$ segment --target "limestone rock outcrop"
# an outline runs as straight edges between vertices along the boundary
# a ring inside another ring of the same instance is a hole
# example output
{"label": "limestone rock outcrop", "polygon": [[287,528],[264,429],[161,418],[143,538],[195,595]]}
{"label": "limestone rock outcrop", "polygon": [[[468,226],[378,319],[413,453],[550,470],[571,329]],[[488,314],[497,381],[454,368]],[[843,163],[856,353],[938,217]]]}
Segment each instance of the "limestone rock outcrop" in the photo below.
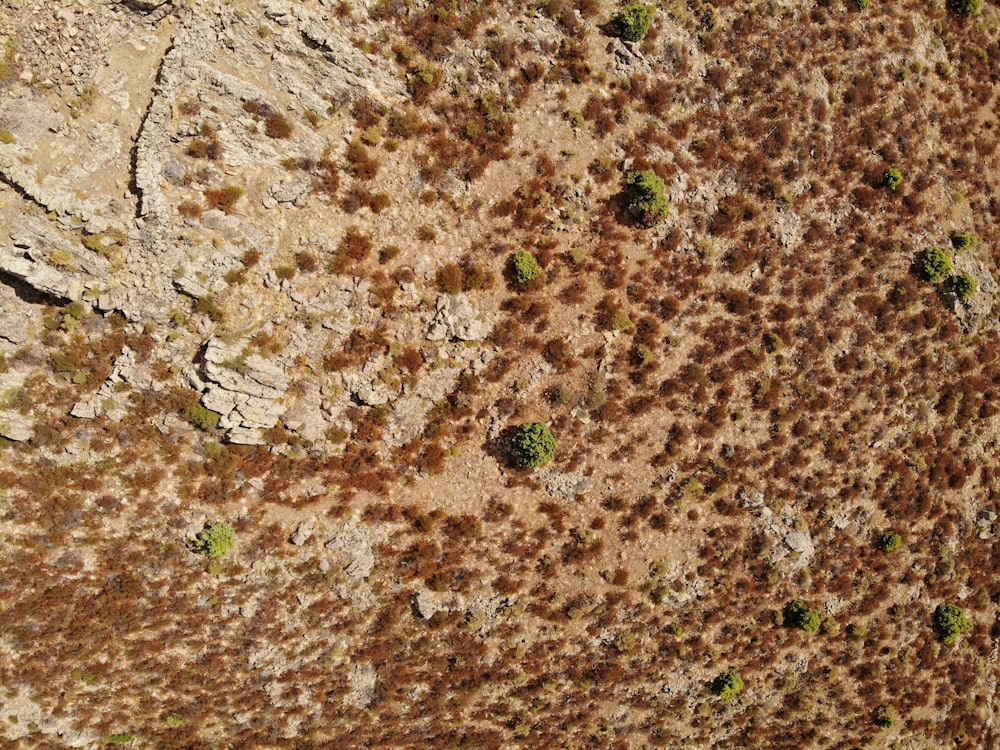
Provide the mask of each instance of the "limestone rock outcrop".
{"label": "limestone rock outcrop", "polygon": [[233,443],[263,444],[262,431],[274,427],[286,409],[282,401],[288,386],[288,378],[282,368],[257,354],[248,354],[242,341],[230,346],[218,339],[211,339],[206,346],[203,369],[205,386],[201,402],[203,406],[222,415],[218,423],[221,428],[228,430],[227,439]]}
{"label": "limestone rock outcrop", "polygon": [[456,339],[466,341],[486,339],[492,329],[492,323],[482,314],[476,311],[465,294],[441,294],[436,302],[435,313],[431,321],[426,334],[427,340],[436,341]]}

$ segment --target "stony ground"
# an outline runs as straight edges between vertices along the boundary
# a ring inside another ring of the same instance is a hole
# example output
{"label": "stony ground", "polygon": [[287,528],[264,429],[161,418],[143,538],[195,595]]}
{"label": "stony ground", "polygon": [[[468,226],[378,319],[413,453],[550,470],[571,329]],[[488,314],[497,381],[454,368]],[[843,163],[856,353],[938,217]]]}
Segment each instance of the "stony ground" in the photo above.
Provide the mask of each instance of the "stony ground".
{"label": "stony ground", "polygon": [[[611,2],[374,1],[0,2],[0,596],[0,736],[20,747],[561,747],[976,748],[996,745],[997,607],[998,221],[996,83],[1000,70],[1000,17],[992,4],[969,20],[928,4],[659,3],[646,39],[628,44],[610,35]],[[649,168],[664,180],[672,208],[658,226],[640,227],[623,205],[624,174]],[[555,461],[535,471],[516,467],[509,450],[514,429],[545,421],[559,440]],[[978,286],[967,301],[923,279],[916,259],[934,245]],[[198,553],[199,533],[219,521],[235,527],[236,550],[218,561]],[[939,603],[959,604],[973,628],[946,645],[931,617]],[[796,599],[818,610],[818,633],[787,627],[783,612]],[[540,261],[540,278],[518,284],[510,260],[522,248]],[[735,669],[745,687],[732,701],[714,695],[713,679]],[[904,175],[896,191],[882,185],[890,166]],[[886,531],[900,534],[899,550],[879,549]]]}

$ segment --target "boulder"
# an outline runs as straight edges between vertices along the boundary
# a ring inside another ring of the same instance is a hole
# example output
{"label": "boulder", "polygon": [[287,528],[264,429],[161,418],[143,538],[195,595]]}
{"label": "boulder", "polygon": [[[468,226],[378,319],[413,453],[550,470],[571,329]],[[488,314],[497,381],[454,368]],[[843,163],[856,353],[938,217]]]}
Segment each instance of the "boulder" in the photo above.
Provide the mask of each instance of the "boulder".
{"label": "boulder", "polygon": [[785,535],[784,542],[787,547],[794,552],[797,552],[805,556],[813,554],[815,550],[810,536],[807,532],[797,531],[791,531]]}
{"label": "boulder", "polygon": [[16,412],[4,411],[0,413],[0,436],[16,442],[22,442],[30,440],[33,435],[33,424],[28,418]]}
{"label": "boulder", "polygon": [[426,339],[433,341],[456,339],[461,340],[481,340],[486,338],[492,330],[492,323],[483,315],[477,312],[465,294],[441,294],[437,301],[434,315],[426,333]]}

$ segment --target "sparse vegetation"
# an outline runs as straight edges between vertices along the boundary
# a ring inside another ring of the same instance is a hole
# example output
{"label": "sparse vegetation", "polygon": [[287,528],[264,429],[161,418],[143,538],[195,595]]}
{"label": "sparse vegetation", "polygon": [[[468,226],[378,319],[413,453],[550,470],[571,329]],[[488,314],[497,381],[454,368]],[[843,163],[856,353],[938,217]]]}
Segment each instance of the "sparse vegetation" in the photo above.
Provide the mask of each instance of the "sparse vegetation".
{"label": "sparse vegetation", "polygon": [[180,413],[186,420],[194,426],[202,430],[212,430],[217,427],[221,416],[219,413],[206,408],[200,402],[200,397],[196,394],[188,394],[181,397],[181,402]]}
{"label": "sparse vegetation", "polygon": [[18,44],[16,39],[12,37],[8,37],[4,41],[0,55],[0,87],[4,87],[8,84],[17,76],[18,68],[16,61],[16,57],[18,49]]}
{"label": "sparse vegetation", "polygon": [[243,190],[238,186],[230,184],[221,188],[213,189],[205,189],[204,194],[209,208],[221,210],[228,214],[233,212],[236,202],[243,196]]}
{"label": "sparse vegetation", "polygon": [[[132,746],[193,747],[763,748],[994,747],[992,654],[1000,556],[996,554],[1000,369],[995,281],[1000,230],[996,98],[1000,37],[994,5],[965,21],[941,3],[725,4],[660,4],[644,38],[620,44],[608,21],[631,1],[365,2],[308,4],[291,16],[202,2],[196,22],[139,14],[138,3],[89,3],[88,12],[39,17],[33,3],[6,3],[2,25],[21,40],[0,120],[18,139],[3,147],[5,244],[1,285],[0,484],[0,611],[5,649],[0,743],[45,746],[130,732]],[[223,559],[202,555],[204,521],[229,523],[239,544]],[[544,425],[559,444],[548,464],[543,450],[515,454],[515,436],[525,424]],[[973,627],[946,645],[933,615],[938,601],[957,604]],[[920,252],[936,244],[953,265],[936,284],[927,283]],[[224,217],[202,192],[232,183],[246,190]],[[625,188],[629,173],[659,179],[646,212]],[[153,65],[166,54],[161,77],[114,74],[123,60]],[[99,91],[78,121],[66,107],[92,78]],[[290,140],[268,138],[267,121],[279,111],[295,126]],[[956,279],[969,271],[980,289],[961,303]],[[518,279],[517,253],[533,257],[533,280]],[[902,170],[894,193],[883,181],[887,166]]]}
{"label": "sparse vegetation", "polygon": [[182,216],[191,219],[196,219],[200,218],[203,210],[200,204],[192,201],[184,201],[177,205],[178,213]]}

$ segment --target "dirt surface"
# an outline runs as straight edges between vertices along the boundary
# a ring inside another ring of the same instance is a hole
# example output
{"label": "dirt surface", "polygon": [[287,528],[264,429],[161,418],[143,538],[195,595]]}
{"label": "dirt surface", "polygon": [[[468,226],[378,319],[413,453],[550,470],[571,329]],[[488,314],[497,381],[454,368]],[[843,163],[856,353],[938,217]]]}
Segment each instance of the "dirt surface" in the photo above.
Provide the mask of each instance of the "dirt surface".
{"label": "dirt surface", "polygon": [[[1000,26],[995,5],[962,19],[955,4],[658,3],[642,41],[617,40],[611,20],[622,6],[589,0],[539,2],[121,2],[0,0],[0,433],[0,738],[19,747],[434,748],[985,748],[997,745],[997,667],[998,223],[996,79],[1000,71]],[[553,461],[531,469],[513,448],[518,429],[543,422],[558,442]],[[625,188],[631,174],[647,170],[670,205],[651,218]],[[221,522],[234,528],[235,548],[216,559],[204,553],[203,534]],[[921,264],[928,247],[944,248],[953,268],[935,285]],[[934,617],[942,603],[962,608],[955,640]],[[517,279],[517,251],[532,253],[538,277]],[[960,274],[975,280],[975,293],[958,300]],[[814,611],[796,628],[794,601]],[[890,167],[904,177],[895,191],[885,185]]]}

